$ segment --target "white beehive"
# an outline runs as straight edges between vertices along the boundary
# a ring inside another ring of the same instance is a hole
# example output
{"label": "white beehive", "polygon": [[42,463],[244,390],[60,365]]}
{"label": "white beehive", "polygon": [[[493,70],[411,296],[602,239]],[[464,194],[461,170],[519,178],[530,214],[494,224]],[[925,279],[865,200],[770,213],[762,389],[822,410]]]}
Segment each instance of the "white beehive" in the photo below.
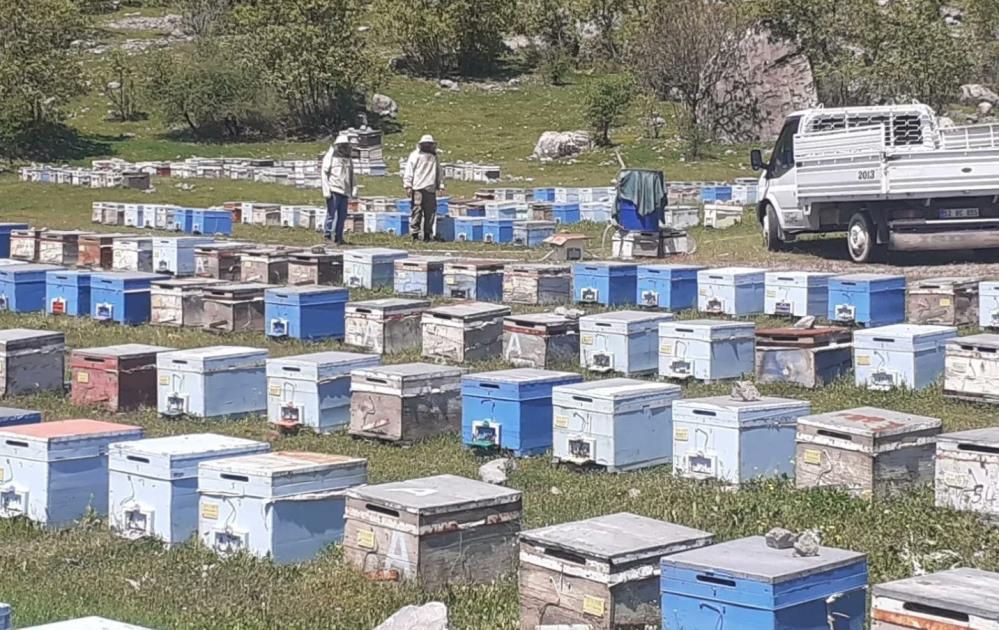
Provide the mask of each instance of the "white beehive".
{"label": "white beehive", "polygon": [[185,415],[204,418],[238,417],[266,411],[266,381],[265,362],[269,353],[266,349],[232,346],[213,346],[157,354],[158,385],[157,389],[158,409],[161,414],[171,416]]}
{"label": "white beehive", "polygon": [[999,402],[999,335],[991,334],[978,334],[951,339],[946,346],[944,377],[944,392],[946,396],[980,402]]}
{"label": "white beehive", "polygon": [[977,512],[993,520],[999,520],[999,426],[938,435],[937,440],[935,467],[935,502],[937,506],[965,511]]}
{"label": "white beehive", "polygon": [[659,375],[665,378],[685,379],[690,378],[706,381],[737,378],[754,370],[755,336],[755,324],[751,323],[714,320],[686,320],[659,323]]}
{"label": "white beehive", "polygon": [[673,313],[638,311],[610,311],[605,313],[584,316],[579,319],[580,339],[580,366],[594,372],[616,372],[627,376],[654,373],[658,367],[658,328],[660,323],[673,321]]}
{"label": "white beehive", "polygon": [[921,389],[932,385],[943,372],[945,363],[945,349],[947,342],[957,336],[957,328],[948,326],[897,324],[882,327],[859,330],[854,333],[854,365],[856,386],[875,390],[884,391],[896,388]]}
{"label": "white beehive", "polygon": [[871,610],[872,630],[995,630],[999,624],[999,574],[971,568],[958,568],[927,575],[922,575],[874,586]]}

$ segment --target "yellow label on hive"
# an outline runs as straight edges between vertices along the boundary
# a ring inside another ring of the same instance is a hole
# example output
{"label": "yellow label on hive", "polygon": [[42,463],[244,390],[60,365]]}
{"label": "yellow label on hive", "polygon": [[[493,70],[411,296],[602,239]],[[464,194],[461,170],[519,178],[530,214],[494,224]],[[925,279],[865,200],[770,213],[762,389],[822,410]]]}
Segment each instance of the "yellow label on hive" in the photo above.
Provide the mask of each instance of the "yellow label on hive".
{"label": "yellow label on hive", "polygon": [[821,463],[822,456],[820,451],[812,449],[805,449],[803,455],[803,459],[804,463],[811,465],[820,465]]}
{"label": "yellow label on hive", "polygon": [[680,441],[689,441],[689,432],[688,428],[684,427],[678,427],[675,431],[675,440]]}
{"label": "yellow label on hive", "polygon": [[77,374],[77,382],[85,384],[89,382],[89,372],[79,371]]}
{"label": "yellow label on hive", "polygon": [[4,471],[1,467],[0,469],[0,482],[3,482],[4,480]]}
{"label": "yellow label on hive", "polygon": [[373,531],[369,530],[359,530],[357,536],[357,543],[359,547],[367,549],[375,549],[375,537]]}
{"label": "yellow label on hive", "polygon": [[699,294],[703,296],[707,296],[708,295],[708,291],[707,288],[700,288],[699,290]]}
{"label": "yellow label on hive", "polygon": [[281,386],[279,385],[271,385],[269,388],[269,394],[272,396],[280,396],[281,392]]}
{"label": "yellow label on hive", "polygon": [[767,290],[766,293],[766,297],[773,298],[777,297],[776,296],[776,291],[774,290]]}
{"label": "yellow label on hive", "polygon": [[207,519],[213,520],[218,519],[219,515],[219,505],[215,503],[201,503],[201,517]]}
{"label": "yellow label on hive", "polygon": [[167,375],[163,375],[159,377],[159,384],[162,385],[169,385],[170,381],[170,377]]}
{"label": "yellow label on hive", "polygon": [[583,335],[582,337],[581,335],[580,343],[583,345],[592,345],[594,340],[592,335]]}
{"label": "yellow label on hive", "polygon": [[859,353],[856,357],[856,364],[859,366],[870,366],[871,362],[871,357],[868,355],[859,355]]}
{"label": "yellow label on hive", "polygon": [[939,305],[942,307],[949,307],[953,304],[951,298],[948,297],[944,297],[939,299]]}
{"label": "yellow label on hive", "polygon": [[600,617],[604,616],[605,608],[605,599],[600,598],[589,595],[585,595],[583,598],[582,610],[584,614]]}
{"label": "yellow label on hive", "polygon": [[666,355],[672,355],[672,344],[667,342],[663,342],[660,347],[660,353]]}
{"label": "yellow label on hive", "polygon": [[569,424],[569,417],[565,415],[555,415],[554,418],[554,426],[558,428],[567,428]]}

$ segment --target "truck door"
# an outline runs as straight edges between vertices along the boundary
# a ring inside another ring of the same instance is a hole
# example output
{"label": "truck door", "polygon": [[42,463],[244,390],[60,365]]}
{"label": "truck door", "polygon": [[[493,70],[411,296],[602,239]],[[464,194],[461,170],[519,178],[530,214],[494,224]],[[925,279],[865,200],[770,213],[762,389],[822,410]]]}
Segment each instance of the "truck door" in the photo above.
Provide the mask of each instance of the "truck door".
{"label": "truck door", "polygon": [[782,228],[806,227],[802,211],[798,207],[797,185],[794,152],[794,137],[799,128],[800,118],[792,117],[786,121],[775,145],[767,170],[767,196],[776,206]]}

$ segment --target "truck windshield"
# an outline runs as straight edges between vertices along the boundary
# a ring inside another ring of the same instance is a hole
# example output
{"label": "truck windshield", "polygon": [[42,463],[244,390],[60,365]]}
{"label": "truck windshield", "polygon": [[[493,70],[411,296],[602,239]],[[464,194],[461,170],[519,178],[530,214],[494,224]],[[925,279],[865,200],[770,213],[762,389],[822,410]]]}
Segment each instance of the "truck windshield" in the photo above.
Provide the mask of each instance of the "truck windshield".
{"label": "truck windshield", "polygon": [[767,174],[770,179],[778,178],[792,168],[795,162],[794,157],[794,152],[793,139],[799,128],[800,118],[796,117],[787,120],[778,138],[772,155],[770,161]]}

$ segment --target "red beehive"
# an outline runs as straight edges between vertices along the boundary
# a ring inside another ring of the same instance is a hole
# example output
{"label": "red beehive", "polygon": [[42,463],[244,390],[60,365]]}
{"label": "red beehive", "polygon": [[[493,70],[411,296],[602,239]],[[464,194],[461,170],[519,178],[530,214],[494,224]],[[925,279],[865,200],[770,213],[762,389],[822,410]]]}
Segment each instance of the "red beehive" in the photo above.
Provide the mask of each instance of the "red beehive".
{"label": "red beehive", "polygon": [[157,406],[156,356],[160,352],[170,351],[174,348],[137,344],[125,344],[98,348],[80,349],[73,351],[70,359],[71,377],[71,401],[78,405],[101,405],[114,412],[132,410],[142,406]]}

